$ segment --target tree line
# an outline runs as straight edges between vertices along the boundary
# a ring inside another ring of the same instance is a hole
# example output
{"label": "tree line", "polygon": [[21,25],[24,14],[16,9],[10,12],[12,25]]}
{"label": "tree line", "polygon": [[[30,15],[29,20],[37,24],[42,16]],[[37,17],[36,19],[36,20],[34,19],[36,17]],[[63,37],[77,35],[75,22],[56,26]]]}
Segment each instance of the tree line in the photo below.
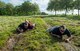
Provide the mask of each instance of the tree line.
{"label": "tree line", "polygon": [[7,4],[4,2],[0,1],[0,15],[10,15],[8,16],[17,15],[25,15],[23,16],[28,15],[35,15],[40,14],[40,12],[38,4],[29,2],[30,1],[26,1],[20,5],[16,6],[14,6],[10,3],[7,3]]}
{"label": "tree line", "polygon": [[68,12],[68,11],[72,10],[72,16],[75,8],[76,9],[78,10],[78,15],[79,17],[80,4],[80,0],[50,0],[50,2],[48,4],[47,10],[50,11],[55,11],[55,15],[56,15],[56,11],[65,11],[65,16]]}

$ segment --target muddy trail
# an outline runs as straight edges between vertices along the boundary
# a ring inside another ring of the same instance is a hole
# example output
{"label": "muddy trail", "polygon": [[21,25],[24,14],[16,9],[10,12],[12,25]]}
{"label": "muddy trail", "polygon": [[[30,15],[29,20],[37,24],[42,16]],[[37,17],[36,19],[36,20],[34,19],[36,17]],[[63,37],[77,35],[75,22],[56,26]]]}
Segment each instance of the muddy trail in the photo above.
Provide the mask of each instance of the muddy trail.
{"label": "muddy trail", "polygon": [[[60,41],[59,43],[64,49],[65,47],[65,51],[80,51],[80,48],[75,46],[72,42],[74,41],[67,42],[63,41]],[[44,21],[45,23],[48,27],[49,28],[53,27]]]}
{"label": "muddy trail", "polygon": [[79,51],[78,47],[75,46],[69,42],[68,43],[62,42],[59,43],[65,48],[65,51]]}
{"label": "muddy trail", "polygon": [[[76,45],[75,44],[74,40],[77,38],[79,39],[75,41],[78,41],[80,38],[76,36],[71,36],[73,37],[72,40],[67,43],[68,42],[60,42],[62,46],[67,50],[65,51],[80,51],[80,47]],[[78,43],[78,45],[79,45],[79,44]]]}
{"label": "muddy trail", "polygon": [[9,38],[6,43],[4,47],[3,47],[1,51],[14,51],[14,49],[13,49],[16,44],[20,39],[22,36],[22,34],[14,34],[13,36],[9,37]]}

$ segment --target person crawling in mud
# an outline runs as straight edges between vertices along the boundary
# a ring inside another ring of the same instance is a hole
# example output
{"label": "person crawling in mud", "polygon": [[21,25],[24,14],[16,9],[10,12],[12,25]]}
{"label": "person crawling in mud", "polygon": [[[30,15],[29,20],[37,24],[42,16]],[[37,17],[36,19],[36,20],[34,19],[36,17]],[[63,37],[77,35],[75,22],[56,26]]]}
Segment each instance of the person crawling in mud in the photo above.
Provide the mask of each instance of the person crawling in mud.
{"label": "person crawling in mud", "polygon": [[69,37],[64,41],[69,42],[71,38],[71,34],[69,30],[63,25],[61,26],[55,26],[48,29],[48,32],[53,36],[55,36],[61,39],[62,41],[63,37],[62,39],[63,35],[67,35]]}
{"label": "person crawling in mud", "polygon": [[29,29],[30,30],[32,30],[35,26],[35,24],[32,24],[30,21],[26,20],[24,21],[26,22],[21,23],[16,30],[18,34],[22,33]]}

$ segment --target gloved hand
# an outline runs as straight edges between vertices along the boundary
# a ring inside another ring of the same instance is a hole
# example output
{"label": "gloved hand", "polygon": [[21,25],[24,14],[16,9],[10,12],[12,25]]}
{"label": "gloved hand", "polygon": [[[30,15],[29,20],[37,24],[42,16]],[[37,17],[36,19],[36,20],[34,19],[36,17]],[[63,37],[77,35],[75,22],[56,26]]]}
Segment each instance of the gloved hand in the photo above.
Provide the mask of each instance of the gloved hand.
{"label": "gloved hand", "polygon": [[66,39],[65,42],[69,42],[69,39]]}

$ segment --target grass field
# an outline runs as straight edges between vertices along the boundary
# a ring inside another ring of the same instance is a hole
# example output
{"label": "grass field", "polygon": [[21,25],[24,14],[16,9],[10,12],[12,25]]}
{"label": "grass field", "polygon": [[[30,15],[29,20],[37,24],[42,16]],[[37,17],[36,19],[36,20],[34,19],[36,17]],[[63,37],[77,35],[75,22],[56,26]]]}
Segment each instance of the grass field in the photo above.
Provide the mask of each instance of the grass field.
{"label": "grass field", "polygon": [[80,45],[80,37],[79,39],[80,33],[80,21],[79,20],[67,19],[68,18],[55,17],[51,18],[53,17],[49,18],[40,18],[26,17],[13,17],[15,16],[8,17],[4,16],[0,16],[0,49],[5,46],[6,41],[7,41],[10,36],[14,36],[15,29],[16,29],[18,25],[22,22],[24,22],[25,19],[32,21],[34,23],[36,23],[36,28],[32,30],[28,31],[27,31],[21,35],[23,36],[20,37],[20,39],[16,44],[14,47],[14,51],[22,51],[20,50],[27,51],[65,51],[64,47],[59,44],[59,39],[56,38],[51,36],[51,35],[46,32],[47,28],[49,28],[48,25],[54,26],[58,26],[64,24],[65,24],[70,31],[71,31],[72,35],[76,36],[77,37],[73,39],[74,45]]}

